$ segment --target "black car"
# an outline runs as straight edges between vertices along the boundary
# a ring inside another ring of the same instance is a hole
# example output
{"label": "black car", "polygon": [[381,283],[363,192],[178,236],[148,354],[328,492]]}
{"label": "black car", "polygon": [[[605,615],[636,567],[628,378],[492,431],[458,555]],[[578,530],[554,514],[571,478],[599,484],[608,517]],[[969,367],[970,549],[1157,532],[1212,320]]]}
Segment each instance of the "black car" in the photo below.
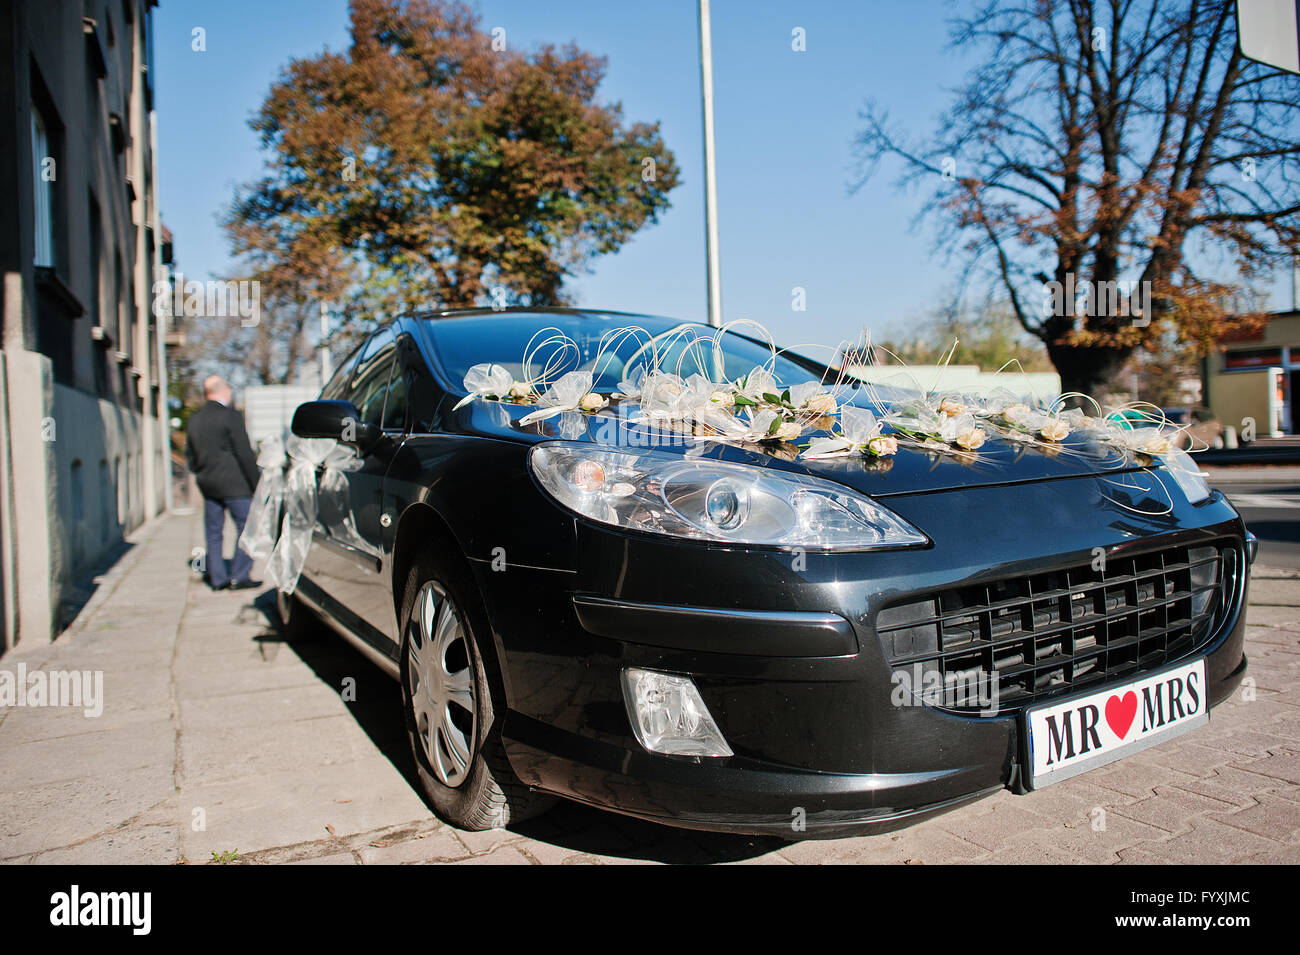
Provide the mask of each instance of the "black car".
{"label": "black car", "polygon": [[[690,326],[659,318],[559,309],[449,312],[400,320],[373,334],[341,366],[318,400],[298,407],[292,429],[299,437],[340,439],[354,450],[348,465],[320,475],[315,519],[300,579],[280,607],[290,628],[317,614],[398,681],[420,779],[439,815],[461,828],[499,827],[540,811],[558,797],[676,826],[800,837],[887,828],[1004,788],[1023,794],[1201,724],[1243,677],[1246,591],[1254,541],[1224,496],[1136,454],[1111,460],[993,437],[975,454],[946,454],[911,442],[886,459],[813,459],[771,444],[667,438],[638,419],[631,397],[588,413],[560,413],[520,426],[536,405],[466,399],[465,376],[477,364],[493,361],[521,380],[524,350],[544,326],[564,332],[601,395],[613,394],[645,352],[635,341],[612,353],[597,346],[610,329],[633,324],[670,348]],[[773,356],[760,340],[729,332],[721,336],[725,378],[734,379]],[[780,355],[769,365],[781,381],[815,380],[836,372],[800,356]]]}

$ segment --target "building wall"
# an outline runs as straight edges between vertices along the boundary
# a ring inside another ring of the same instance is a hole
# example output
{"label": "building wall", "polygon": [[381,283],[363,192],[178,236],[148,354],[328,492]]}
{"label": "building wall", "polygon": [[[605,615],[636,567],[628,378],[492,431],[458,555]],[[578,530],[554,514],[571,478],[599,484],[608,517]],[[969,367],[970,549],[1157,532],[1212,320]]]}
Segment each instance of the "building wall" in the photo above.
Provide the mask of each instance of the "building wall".
{"label": "building wall", "polygon": [[1211,409],[1225,425],[1230,425],[1241,431],[1245,430],[1245,422],[1252,419],[1255,423],[1256,435],[1267,436],[1273,432],[1266,423],[1270,421],[1271,407],[1269,398],[1273,378],[1268,368],[1220,375],[1213,387],[1214,404]]}
{"label": "building wall", "polygon": [[[1236,335],[1230,340],[1222,342],[1217,350],[1207,358],[1205,366],[1206,404],[1225,423],[1241,428],[1244,407],[1249,407],[1259,435],[1300,432],[1300,312],[1293,311],[1274,314],[1262,328],[1249,335]],[[1263,373],[1264,368],[1280,369],[1280,376],[1270,376]]]}
{"label": "building wall", "polygon": [[[0,407],[0,524],[5,529],[1,566],[5,647],[20,639],[47,639],[65,624],[75,585],[143,521],[162,510],[168,495],[165,321],[152,315],[154,280],[163,273],[161,223],[156,203],[155,122],[149,60],[152,0],[9,0],[0,7],[0,264],[3,275],[3,398]],[[48,196],[52,241],[47,255],[38,222]],[[40,149],[34,114],[44,128],[45,148]]]}

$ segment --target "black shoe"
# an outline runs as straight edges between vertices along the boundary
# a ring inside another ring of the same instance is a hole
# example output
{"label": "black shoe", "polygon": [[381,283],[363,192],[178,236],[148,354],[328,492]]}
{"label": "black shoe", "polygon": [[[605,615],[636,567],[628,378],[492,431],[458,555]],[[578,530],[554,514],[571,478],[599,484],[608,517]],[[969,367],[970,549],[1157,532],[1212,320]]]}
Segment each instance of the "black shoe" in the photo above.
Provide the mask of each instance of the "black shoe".
{"label": "black shoe", "polygon": [[262,581],[253,580],[248,580],[232,582],[228,585],[228,589],[234,590],[255,589],[260,589],[262,586]]}
{"label": "black shoe", "polygon": [[211,590],[215,592],[230,589],[233,585],[228,581],[218,585],[213,585],[209,584]]}

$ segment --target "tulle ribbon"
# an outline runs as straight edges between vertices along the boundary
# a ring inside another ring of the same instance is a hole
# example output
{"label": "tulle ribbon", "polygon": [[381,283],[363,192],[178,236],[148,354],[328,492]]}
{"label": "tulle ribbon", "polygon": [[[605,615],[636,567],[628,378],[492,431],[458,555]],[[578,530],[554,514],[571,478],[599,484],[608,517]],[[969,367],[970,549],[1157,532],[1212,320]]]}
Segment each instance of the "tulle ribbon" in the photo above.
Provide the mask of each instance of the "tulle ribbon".
{"label": "tulle ribbon", "polygon": [[504,398],[508,396],[514,383],[513,375],[502,366],[492,363],[481,363],[471,367],[464,377],[464,385],[469,393],[454,406],[454,411],[476,399],[489,397]]}
{"label": "tulle ribbon", "polygon": [[332,439],[307,439],[291,436],[285,448],[278,438],[266,439],[257,458],[261,474],[245,527],[237,543],[251,558],[267,560],[266,573],[268,580],[281,591],[290,594],[294,591],[307,557],[322,498],[331,500],[333,513],[343,516],[328,529],[332,536],[346,543],[368,550],[355,528],[345,473],[360,468],[362,461],[353,449]]}
{"label": "tulle ribbon", "polygon": [[578,410],[582,399],[591,391],[594,379],[591,371],[572,371],[563,375],[545,392],[538,397],[538,408],[520,419],[519,424],[523,426],[567,412]]}
{"label": "tulle ribbon", "polygon": [[839,432],[829,437],[813,438],[803,457],[811,459],[825,459],[866,453],[869,443],[881,435],[882,422],[869,410],[846,404],[839,409]]}

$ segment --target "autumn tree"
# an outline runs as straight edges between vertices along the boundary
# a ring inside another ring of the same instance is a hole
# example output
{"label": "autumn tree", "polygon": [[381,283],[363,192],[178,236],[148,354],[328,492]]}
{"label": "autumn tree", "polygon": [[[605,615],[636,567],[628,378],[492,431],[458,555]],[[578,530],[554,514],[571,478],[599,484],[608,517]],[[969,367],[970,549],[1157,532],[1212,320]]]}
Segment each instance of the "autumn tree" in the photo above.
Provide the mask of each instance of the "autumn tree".
{"label": "autumn tree", "polygon": [[259,273],[283,290],[298,285],[308,293],[334,299],[349,320],[441,307],[565,304],[565,280],[588,267],[593,257],[616,250],[646,223],[656,221],[678,179],[679,170],[655,123],[624,123],[620,106],[596,101],[606,60],[571,46],[519,52],[501,28],[486,32],[465,5],[419,0],[353,0],[350,11],[350,48],[290,62],[251,123],[269,156],[267,175],[239,191],[226,223],[237,253],[257,259]]}
{"label": "autumn tree", "polygon": [[1196,0],[999,0],[953,22],[952,46],[979,50],[981,59],[924,145],[917,145],[892,126],[883,106],[871,102],[862,111],[860,186],[887,156],[902,161],[904,181],[929,187],[923,214],[939,224],[939,243],[959,255],[964,280],[986,279],[1004,291],[1020,324],[1044,343],[1067,391],[1098,392],[1137,348],[1158,349],[1166,332],[1204,352],[1236,324],[1259,319],[1228,314],[1227,297],[1253,274],[1300,254],[1300,79],[1243,58],[1237,46],[1232,2]]}

